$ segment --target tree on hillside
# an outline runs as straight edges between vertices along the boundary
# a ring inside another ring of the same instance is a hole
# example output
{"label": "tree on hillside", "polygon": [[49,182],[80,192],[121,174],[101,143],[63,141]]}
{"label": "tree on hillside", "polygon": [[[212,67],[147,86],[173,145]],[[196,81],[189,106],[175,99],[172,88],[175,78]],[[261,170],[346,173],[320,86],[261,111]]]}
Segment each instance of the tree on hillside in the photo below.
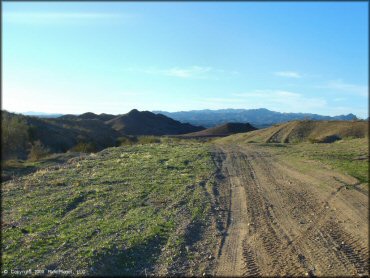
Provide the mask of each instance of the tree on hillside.
{"label": "tree on hillside", "polygon": [[1,132],[2,148],[1,159],[5,160],[13,158],[17,158],[20,156],[25,155],[27,147],[28,139],[28,128],[26,123],[23,117],[19,115],[13,114],[3,111],[2,110]]}

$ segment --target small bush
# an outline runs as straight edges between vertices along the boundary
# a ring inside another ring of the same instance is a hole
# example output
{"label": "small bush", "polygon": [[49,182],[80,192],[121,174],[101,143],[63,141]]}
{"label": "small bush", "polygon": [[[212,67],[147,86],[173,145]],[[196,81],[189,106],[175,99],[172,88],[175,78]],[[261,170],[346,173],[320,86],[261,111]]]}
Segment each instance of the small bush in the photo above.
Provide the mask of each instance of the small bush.
{"label": "small bush", "polygon": [[336,141],[341,140],[341,137],[337,135],[327,135],[329,136],[325,136],[320,138],[308,138],[309,142],[314,143],[332,143]]}
{"label": "small bush", "polygon": [[130,146],[136,144],[138,142],[138,138],[134,136],[128,136],[124,137],[121,137],[117,138],[116,142],[116,146]]}
{"label": "small bush", "polygon": [[157,143],[161,143],[161,141],[159,137],[151,136],[140,136],[137,143],[140,144],[148,144]]}
{"label": "small bush", "polygon": [[322,138],[321,137],[321,142],[324,143],[331,143],[335,142],[342,139],[341,138],[341,137],[335,134],[333,135],[326,136]]}
{"label": "small bush", "polygon": [[320,143],[320,140],[319,140],[315,138],[308,138],[308,141],[311,143]]}
{"label": "small bush", "polygon": [[78,152],[88,153],[92,153],[97,152],[97,147],[95,143],[93,142],[80,142],[72,148],[71,147],[71,151]]}
{"label": "small bush", "polygon": [[186,140],[187,139],[183,139],[176,137],[169,137],[165,136],[167,137],[162,137],[161,140],[162,143],[178,143],[184,141],[182,140]]}
{"label": "small bush", "polygon": [[29,160],[34,161],[38,160],[50,154],[50,150],[44,146],[41,142],[42,141],[36,140],[38,141],[33,142],[31,148],[28,158]]}

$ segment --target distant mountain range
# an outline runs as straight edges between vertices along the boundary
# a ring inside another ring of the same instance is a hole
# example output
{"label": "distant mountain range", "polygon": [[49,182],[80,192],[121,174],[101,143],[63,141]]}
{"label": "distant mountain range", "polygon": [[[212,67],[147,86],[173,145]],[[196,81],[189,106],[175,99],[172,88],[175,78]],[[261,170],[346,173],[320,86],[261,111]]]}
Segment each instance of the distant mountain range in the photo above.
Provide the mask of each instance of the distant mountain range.
{"label": "distant mountain range", "polygon": [[33,116],[41,118],[56,118],[61,116],[64,114],[53,113],[37,112],[32,111],[28,111],[26,112],[20,113],[27,116]]}
{"label": "distant mountain range", "polygon": [[284,113],[272,111],[264,108],[258,109],[238,109],[202,110],[182,111],[178,112],[152,111],[155,113],[159,113],[165,115],[181,122],[189,123],[195,125],[200,125],[206,127],[212,127],[230,122],[249,123],[256,127],[261,128],[267,127],[279,123],[296,120],[310,119],[311,120],[354,120],[358,118],[352,114],[335,116],[334,117],[308,113]]}

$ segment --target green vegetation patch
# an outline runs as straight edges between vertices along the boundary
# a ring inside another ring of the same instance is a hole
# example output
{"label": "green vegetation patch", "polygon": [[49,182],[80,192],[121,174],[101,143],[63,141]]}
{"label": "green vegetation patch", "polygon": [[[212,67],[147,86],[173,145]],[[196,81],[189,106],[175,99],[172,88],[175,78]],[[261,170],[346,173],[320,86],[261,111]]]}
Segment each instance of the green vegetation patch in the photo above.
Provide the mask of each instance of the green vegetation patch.
{"label": "green vegetation patch", "polygon": [[278,155],[288,155],[292,157],[316,160],[331,166],[333,168],[357,178],[362,183],[368,183],[369,179],[368,173],[369,169],[369,157],[368,138],[362,138],[358,139],[345,139],[326,144],[318,143],[314,144],[310,143],[290,144],[286,144],[283,149],[280,144],[260,144],[260,146],[266,147],[273,151]]}
{"label": "green vegetation patch", "polygon": [[187,223],[201,223],[205,221],[210,208],[210,201],[206,196],[204,185],[210,182],[215,166],[211,158],[207,145],[196,143],[173,143],[149,144],[110,148],[96,154],[72,159],[68,163],[54,169],[43,169],[3,184],[2,190],[3,202],[3,240],[2,249],[4,269],[59,269],[86,270],[86,274],[105,275],[144,275],[143,271],[150,272],[158,261],[163,250],[176,255],[176,250],[184,241],[184,232],[178,228]]}

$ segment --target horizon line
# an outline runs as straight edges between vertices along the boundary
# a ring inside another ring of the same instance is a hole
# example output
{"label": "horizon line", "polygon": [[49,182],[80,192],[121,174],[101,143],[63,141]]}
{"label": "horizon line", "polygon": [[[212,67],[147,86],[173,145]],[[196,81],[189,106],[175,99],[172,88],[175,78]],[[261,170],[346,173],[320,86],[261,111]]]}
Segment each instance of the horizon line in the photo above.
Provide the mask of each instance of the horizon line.
{"label": "horizon line", "polygon": [[76,116],[88,113],[92,113],[98,115],[102,114],[119,115],[123,115],[128,113],[133,110],[137,110],[141,112],[148,111],[154,113],[159,113],[163,112],[168,113],[194,112],[203,111],[213,111],[236,110],[242,110],[246,111],[251,110],[267,110],[271,112],[279,113],[284,114],[302,114],[317,115],[329,117],[346,116],[350,115],[354,115],[358,119],[366,119],[369,118],[369,113],[367,118],[366,117],[359,117],[355,114],[351,112],[346,114],[341,114],[330,116],[331,115],[320,114],[308,112],[281,112],[272,110],[262,107],[258,108],[249,108],[251,109],[243,108],[233,108],[211,109],[206,109],[208,108],[203,109],[183,110],[169,112],[164,110],[140,110],[136,108],[131,109],[124,113],[115,114],[104,112],[99,113],[97,112],[88,111],[81,113],[66,113],[54,112],[32,111],[16,112],[1,108],[1,111],[5,111],[11,113],[17,114],[21,114],[27,116],[39,116],[44,115],[42,116],[55,115],[76,115]]}

